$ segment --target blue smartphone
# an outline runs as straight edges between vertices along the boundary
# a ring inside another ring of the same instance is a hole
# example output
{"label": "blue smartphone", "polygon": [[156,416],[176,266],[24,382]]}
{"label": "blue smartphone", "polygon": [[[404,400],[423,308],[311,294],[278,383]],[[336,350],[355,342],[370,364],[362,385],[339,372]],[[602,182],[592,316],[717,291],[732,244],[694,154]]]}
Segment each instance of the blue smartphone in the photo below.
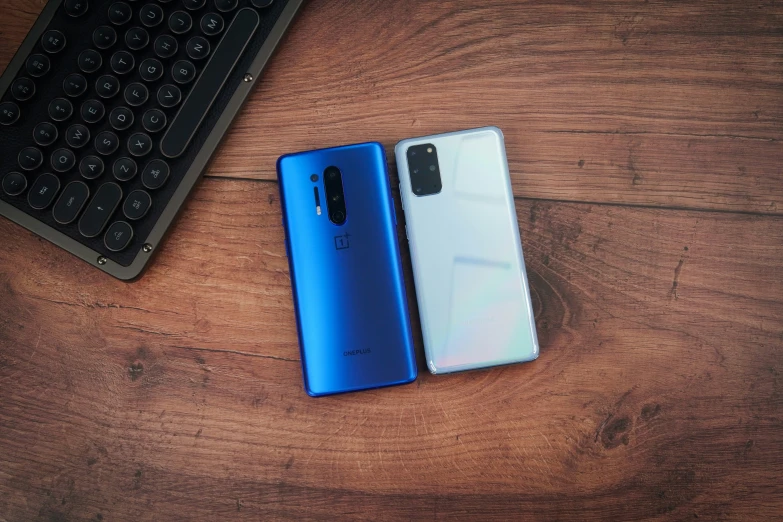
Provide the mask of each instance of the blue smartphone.
{"label": "blue smartphone", "polygon": [[285,155],[278,160],[277,168],[303,371],[306,392],[313,397],[407,383],[417,379],[417,370],[396,228],[396,217],[389,183],[385,151],[379,143],[361,144]]}

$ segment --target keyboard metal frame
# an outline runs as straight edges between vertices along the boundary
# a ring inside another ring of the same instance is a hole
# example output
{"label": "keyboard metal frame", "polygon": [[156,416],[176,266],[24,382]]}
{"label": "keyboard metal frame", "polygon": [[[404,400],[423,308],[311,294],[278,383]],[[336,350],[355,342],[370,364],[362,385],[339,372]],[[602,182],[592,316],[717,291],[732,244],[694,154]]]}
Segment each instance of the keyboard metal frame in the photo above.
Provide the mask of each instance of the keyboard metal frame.
{"label": "keyboard metal frame", "polygon": [[[146,241],[152,248],[142,248],[129,266],[124,266],[104,257],[98,252],[85,246],[66,235],[5,202],[0,199],[0,215],[5,217],[71,253],[97,268],[120,280],[131,281],[141,276],[153,256],[161,246],[167,232],[179,213],[189,194],[206,170],[210,160],[274,52],[277,46],[305,0],[289,0],[283,12],[246,73],[253,78],[240,84],[190,167],[153,228]],[[0,78],[0,98],[6,93],[18,72],[50,23],[63,0],[49,0],[13,58]]]}

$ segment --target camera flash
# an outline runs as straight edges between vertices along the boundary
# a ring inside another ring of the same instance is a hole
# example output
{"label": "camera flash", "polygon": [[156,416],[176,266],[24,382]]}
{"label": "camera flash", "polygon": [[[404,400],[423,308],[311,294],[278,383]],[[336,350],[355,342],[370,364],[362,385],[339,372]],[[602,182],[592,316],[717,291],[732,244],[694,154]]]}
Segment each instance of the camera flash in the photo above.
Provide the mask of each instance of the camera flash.
{"label": "camera flash", "polygon": [[434,150],[430,147],[431,148],[427,148],[427,152],[430,153],[434,152],[432,151]]}

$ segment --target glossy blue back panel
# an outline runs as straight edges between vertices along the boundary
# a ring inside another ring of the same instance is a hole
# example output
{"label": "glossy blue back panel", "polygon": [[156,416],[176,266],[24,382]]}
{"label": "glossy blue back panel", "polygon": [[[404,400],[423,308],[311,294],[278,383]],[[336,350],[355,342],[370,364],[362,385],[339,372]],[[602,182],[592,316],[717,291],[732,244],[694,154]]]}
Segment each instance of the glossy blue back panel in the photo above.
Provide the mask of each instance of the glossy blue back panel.
{"label": "glossy blue back panel", "polygon": [[[308,394],[317,396],[405,383],[415,380],[417,372],[396,230],[396,219],[389,185],[384,148],[376,142],[282,156],[278,162],[278,174],[304,376],[305,388]],[[342,173],[347,219],[342,226],[335,225],[329,220],[323,183],[323,171],[330,166],[338,167]],[[318,187],[323,212],[317,215],[313,187]],[[318,182],[310,181],[313,174],[318,174]]]}

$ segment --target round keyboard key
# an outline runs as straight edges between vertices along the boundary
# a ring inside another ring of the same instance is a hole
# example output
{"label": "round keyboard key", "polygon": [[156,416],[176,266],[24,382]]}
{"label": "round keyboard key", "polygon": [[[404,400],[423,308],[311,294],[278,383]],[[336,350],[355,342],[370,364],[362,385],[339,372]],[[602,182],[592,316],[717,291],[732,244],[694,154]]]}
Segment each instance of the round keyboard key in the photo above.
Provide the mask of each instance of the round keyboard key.
{"label": "round keyboard key", "polygon": [[105,113],[105,107],[100,101],[92,99],[93,100],[88,100],[83,103],[80,112],[81,116],[84,121],[89,124],[96,123],[104,117]]}
{"label": "round keyboard key", "polygon": [[86,156],[80,161],[79,170],[82,176],[86,179],[96,179],[102,175],[105,167],[103,162],[98,156]]}
{"label": "round keyboard key", "polygon": [[82,95],[88,89],[88,83],[85,77],[80,74],[74,73],[67,76],[63,83],[63,89],[66,95],[70,97],[77,97]]}
{"label": "round keyboard key", "polygon": [[[10,172],[2,179],[2,188],[5,193],[10,196],[17,196],[24,192],[27,186],[27,179],[23,174],[16,172]],[[141,190],[136,192],[142,192]],[[126,205],[127,207],[127,200]]]}
{"label": "round keyboard key", "polygon": [[0,125],[10,125],[14,123],[19,119],[20,115],[20,109],[15,103],[11,102],[4,102],[0,104]]}
{"label": "round keyboard key", "polygon": [[109,75],[100,76],[96,82],[95,90],[103,98],[112,98],[119,92],[120,86],[120,82],[115,76]]}
{"label": "round keyboard key", "polygon": [[15,99],[21,102],[29,100],[35,93],[36,89],[35,83],[30,78],[22,77],[14,81],[11,88],[12,94]]}
{"label": "round keyboard key", "polygon": [[111,67],[114,72],[121,75],[129,73],[135,68],[135,60],[134,56],[126,51],[118,51],[111,56],[110,63]]}
{"label": "round keyboard key", "polygon": [[238,7],[238,0],[215,0],[215,5],[218,10],[222,12],[228,12],[233,10]]}
{"label": "round keyboard key", "polygon": [[162,160],[156,160],[151,161],[147,164],[142,172],[141,180],[145,187],[151,190],[156,190],[164,185],[170,173],[170,169],[167,163]]}
{"label": "round keyboard key", "polygon": [[26,63],[26,69],[29,75],[33,77],[40,77],[46,74],[50,69],[51,63],[48,57],[40,54],[33,54],[28,59]]}
{"label": "round keyboard key", "polygon": [[162,59],[170,58],[176,54],[178,50],[178,43],[176,39],[170,35],[165,34],[160,36],[155,40],[154,47],[155,54]]}
{"label": "round keyboard key", "polygon": [[223,18],[219,14],[213,13],[207,13],[202,18],[200,22],[200,27],[203,33],[208,36],[213,36],[222,32],[225,24]]}
{"label": "round keyboard key", "polygon": [[175,63],[172,68],[172,76],[177,83],[182,84],[187,84],[194,80],[196,76],[196,68],[193,63],[187,60],[180,60]]}
{"label": "round keyboard key", "polygon": [[123,2],[116,2],[109,7],[108,14],[110,22],[116,25],[122,25],[130,21],[133,13],[131,7],[127,4]]}
{"label": "round keyboard key", "polygon": [[117,40],[117,33],[111,26],[99,26],[93,33],[93,44],[99,49],[104,50],[113,46]]}
{"label": "round keyboard key", "polygon": [[175,106],[181,102],[181,91],[174,85],[167,84],[158,89],[157,98],[160,105],[165,108],[170,108]]}
{"label": "round keyboard key", "polygon": [[140,50],[147,46],[149,42],[149,33],[144,29],[140,27],[133,27],[127,31],[125,38],[126,44],[131,50]]}
{"label": "round keyboard key", "polygon": [[134,114],[128,107],[121,106],[112,110],[109,116],[110,125],[117,131],[122,131],[129,128],[133,125],[135,118]]}
{"label": "round keyboard key", "polygon": [[40,175],[34,182],[28,195],[28,203],[33,209],[40,210],[44,209],[51,204],[60,188],[60,181],[56,176],[50,173],[46,173]]}
{"label": "round keyboard key", "polygon": [[109,131],[105,131],[97,134],[95,141],[95,150],[102,155],[109,155],[114,153],[119,147],[120,141],[115,133]]}
{"label": "round keyboard key", "polygon": [[92,49],[88,49],[81,52],[78,58],[78,65],[81,71],[88,74],[95,72],[102,66],[102,58],[99,52]]}
{"label": "round keyboard key", "polygon": [[34,147],[26,147],[18,154],[18,164],[23,170],[30,171],[39,167],[43,162],[43,155],[41,151]]}
{"label": "round keyboard key", "polygon": [[80,181],[73,181],[66,186],[53,208],[53,218],[59,223],[64,225],[74,222],[86,203],[90,192],[88,186],[84,183]]}
{"label": "round keyboard key", "polygon": [[141,63],[139,70],[139,74],[144,81],[150,82],[158,80],[162,77],[164,68],[162,63],[156,59],[152,58],[148,58]]}
{"label": "round keyboard key", "polygon": [[73,113],[73,107],[70,101],[64,98],[56,98],[48,105],[48,113],[50,118],[55,121],[63,121],[71,117]]}
{"label": "round keyboard key", "polygon": [[164,129],[167,123],[166,115],[161,111],[156,109],[152,109],[145,112],[143,116],[142,123],[145,130],[152,133],[159,132]]}
{"label": "round keyboard key", "polygon": [[142,23],[147,27],[154,27],[160,24],[164,18],[164,13],[162,8],[155,4],[147,4],[140,8],[139,15]]}
{"label": "round keyboard key", "polygon": [[124,250],[129,244],[133,236],[133,229],[129,224],[123,221],[118,221],[109,226],[104,237],[104,243],[107,249],[114,252],[118,252]]}
{"label": "round keyboard key", "polygon": [[115,161],[113,165],[112,171],[115,178],[120,181],[127,181],[133,178],[137,173],[137,164],[133,159],[126,157],[122,157]]}
{"label": "round keyboard key", "polygon": [[126,103],[132,106],[139,106],[146,102],[149,96],[148,88],[140,83],[132,83],[126,87],[124,95]]}
{"label": "round keyboard key", "polygon": [[55,30],[47,30],[44,34],[41,40],[42,48],[48,53],[55,54],[63,50],[66,44],[65,36],[59,31]]}
{"label": "round keyboard key", "polygon": [[90,139],[90,132],[86,126],[79,124],[74,124],[67,129],[65,135],[67,144],[74,149],[78,149],[87,145]]}
{"label": "round keyboard key", "polygon": [[251,3],[254,7],[259,8],[265,8],[270,6],[273,4],[274,0],[251,0]]}
{"label": "round keyboard key", "polygon": [[209,54],[211,49],[208,41],[204,38],[200,36],[196,36],[189,40],[186,46],[186,52],[191,59],[198,60],[206,58]]}
{"label": "round keyboard key", "polygon": [[130,193],[123,206],[123,212],[126,217],[131,220],[137,220],[143,218],[150,209],[152,202],[150,195],[146,192],[142,190],[136,190]]}
{"label": "round keyboard key", "polygon": [[152,140],[146,133],[135,133],[128,139],[127,148],[131,154],[138,157],[148,154],[152,149]]}
{"label": "round keyboard key", "polygon": [[58,137],[58,129],[54,124],[47,122],[37,124],[33,131],[33,138],[36,144],[43,147],[46,147],[54,143]]}
{"label": "round keyboard key", "polygon": [[205,6],[207,0],[183,0],[184,7],[188,10],[197,10]]}
{"label": "round keyboard key", "polygon": [[169,27],[172,33],[177,34],[183,34],[189,31],[192,27],[192,19],[190,15],[183,11],[175,11],[169,18]]}
{"label": "round keyboard key", "polygon": [[66,14],[72,17],[78,17],[84,15],[88,10],[88,0],[65,0],[64,7]]}
{"label": "round keyboard key", "polygon": [[55,151],[51,157],[51,165],[54,170],[61,173],[68,171],[75,166],[76,160],[74,153],[68,149],[63,148]]}

